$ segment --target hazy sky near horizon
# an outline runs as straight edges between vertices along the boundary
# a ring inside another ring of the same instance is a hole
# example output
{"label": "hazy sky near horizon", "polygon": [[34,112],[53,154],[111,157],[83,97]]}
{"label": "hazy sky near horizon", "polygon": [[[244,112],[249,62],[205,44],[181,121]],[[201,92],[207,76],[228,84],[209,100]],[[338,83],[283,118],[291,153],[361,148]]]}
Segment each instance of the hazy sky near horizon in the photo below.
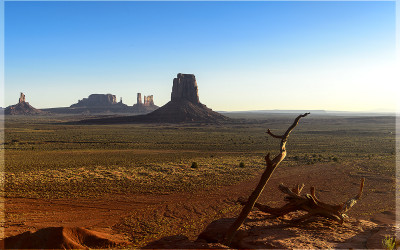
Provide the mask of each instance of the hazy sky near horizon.
{"label": "hazy sky near horizon", "polygon": [[214,110],[225,110],[316,109],[354,111],[396,111],[395,81],[396,17],[394,1],[378,2],[374,1],[302,2],[275,1],[255,2],[139,2],[133,1],[111,2],[100,2],[5,1],[5,106],[16,104],[20,92],[25,92],[28,103],[37,108],[62,107],[68,106],[93,93],[110,93],[123,98],[124,103],[131,105],[136,102],[136,94],[153,95],[155,104],[161,106],[169,101],[173,79],[177,73],[196,74],[199,91],[200,101]]}

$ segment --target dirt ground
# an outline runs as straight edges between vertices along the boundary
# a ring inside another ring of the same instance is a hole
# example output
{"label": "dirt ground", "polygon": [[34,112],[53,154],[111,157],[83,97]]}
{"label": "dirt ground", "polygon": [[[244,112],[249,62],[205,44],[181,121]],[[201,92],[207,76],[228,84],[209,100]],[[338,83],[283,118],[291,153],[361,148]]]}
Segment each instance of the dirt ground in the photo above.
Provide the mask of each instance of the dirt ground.
{"label": "dirt ground", "polygon": [[[248,197],[257,183],[259,177],[252,180],[230,186],[226,186],[216,190],[202,191],[191,193],[176,193],[163,195],[147,194],[125,194],[104,196],[99,198],[59,199],[50,200],[44,199],[9,198],[3,199],[6,216],[4,224],[4,237],[13,236],[28,231],[34,231],[47,227],[81,227],[114,235],[118,235],[140,247],[152,240],[181,232],[193,240],[211,222],[222,217],[235,217],[240,209],[240,205],[233,206],[239,197]],[[361,177],[366,177],[364,192],[361,199],[348,214],[351,218],[368,220],[375,215],[387,211],[395,211],[395,176],[391,173],[377,175],[373,172],[360,166],[333,164],[317,164],[305,167],[294,167],[286,168],[283,163],[274,173],[259,201],[274,207],[284,205],[283,196],[278,190],[278,184],[283,183],[289,187],[302,182],[306,185],[303,193],[308,192],[310,186],[315,186],[320,200],[333,204],[343,202],[357,194]],[[145,222],[153,221],[155,217],[161,218],[156,223],[165,223],[170,228],[170,232],[159,232],[152,237],[145,237],[146,230],[133,229],[132,225],[141,225]],[[193,228],[186,228],[191,224]],[[235,209],[225,210],[229,207]]]}

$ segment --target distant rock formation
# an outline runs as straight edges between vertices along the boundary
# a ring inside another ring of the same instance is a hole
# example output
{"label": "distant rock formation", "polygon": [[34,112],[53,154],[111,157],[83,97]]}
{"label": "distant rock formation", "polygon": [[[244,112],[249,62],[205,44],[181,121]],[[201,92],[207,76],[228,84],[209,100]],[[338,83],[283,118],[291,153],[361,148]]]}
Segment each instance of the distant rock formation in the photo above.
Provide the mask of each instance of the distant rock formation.
{"label": "distant rock formation", "polygon": [[139,105],[150,106],[154,106],[153,95],[145,96],[144,97],[144,102],[142,103],[141,93],[137,93],[137,103],[135,104]]}
{"label": "distant rock formation", "polygon": [[[146,115],[120,117],[99,119],[85,120],[81,121],[81,123],[98,123],[102,124],[117,123],[173,123],[196,122],[216,123],[230,120],[228,117],[213,111],[199,101],[198,90],[196,79],[193,74],[185,74],[179,73],[175,79],[174,77],[171,97],[171,101],[160,108]],[[138,102],[141,95],[138,94]]]}
{"label": "distant rock formation", "polygon": [[85,114],[83,115],[92,114],[117,114],[121,113],[140,114],[146,114],[151,112],[158,108],[158,106],[154,105],[153,96],[146,97],[146,105],[141,102],[141,95],[142,94],[138,93],[137,100],[137,104],[130,106],[127,105],[122,102],[122,97],[120,97],[120,101],[118,103],[116,96],[111,94],[92,94],[87,97],[89,98],[84,98],[77,103],[73,104],[69,107],[54,108],[46,109],[44,110],[51,113],[58,114]]}
{"label": "distant rock formation", "polygon": [[[116,100],[116,96],[111,94],[92,94],[87,98],[83,98],[83,99],[78,101],[78,103],[74,104],[73,104],[69,107],[91,107],[106,106],[110,106],[118,104]],[[122,104],[122,102],[119,103]]]}
{"label": "distant rock formation", "polygon": [[7,115],[31,115],[46,114],[46,112],[44,112],[31,106],[29,103],[25,101],[25,96],[21,91],[19,99],[17,104],[9,106],[4,110],[4,114]]}
{"label": "distant rock formation", "polygon": [[187,100],[195,104],[196,104],[200,103],[198,93],[198,89],[196,79],[194,75],[192,74],[185,74],[179,73],[176,78],[173,79],[173,86],[171,94],[171,101],[183,100]]}
{"label": "distant rock formation", "polygon": [[144,104],[142,105],[147,106],[152,106],[154,105],[153,96],[154,95],[149,95],[151,96],[144,96]]}
{"label": "distant rock formation", "polygon": [[137,103],[133,105],[133,107],[132,108],[135,113],[149,113],[159,108],[159,107],[154,104],[153,95],[145,96],[143,97],[144,102],[142,102],[142,98],[141,93],[137,93]]}
{"label": "distant rock formation", "polygon": [[185,74],[179,73],[176,78],[173,79],[173,85],[171,95],[171,101],[160,108],[145,116],[147,120],[154,122],[165,122],[169,123],[190,122],[211,122],[211,123],[230,120],[228,118],[218,113],[213,111],[200,102],[199,99],[197,82],[194,74]]}
{"label": "distant rock formation", "polygon": [[21,91],[19,100],[18,104],[19,103],[25,102],[25,96]]}

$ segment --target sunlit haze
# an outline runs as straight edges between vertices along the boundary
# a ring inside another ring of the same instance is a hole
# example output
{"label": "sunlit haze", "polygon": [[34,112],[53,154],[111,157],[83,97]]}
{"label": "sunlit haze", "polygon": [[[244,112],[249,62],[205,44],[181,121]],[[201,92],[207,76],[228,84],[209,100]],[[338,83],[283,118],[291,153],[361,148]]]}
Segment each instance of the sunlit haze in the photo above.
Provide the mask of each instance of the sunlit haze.
{"label": "sunlit haze", "polygon": [[153,95],[155,104],[161,106],[170,100],[173,79],[177,73],[195,74],[198,85],[200,101],[216,111],[265,110],[277,109],[292,110],[392,111],[396,109],[395,87],[395,2],[391,1],[285,2],[98,2],[18,2],[6,1],[5,9],[5,106],[17,103],[20,92],[24,92],[29,103],[36,108],[66,107],[94,93],[104,94],[110,93],[123,98],[124,104],[133,105],[136,101],[136,94]]}

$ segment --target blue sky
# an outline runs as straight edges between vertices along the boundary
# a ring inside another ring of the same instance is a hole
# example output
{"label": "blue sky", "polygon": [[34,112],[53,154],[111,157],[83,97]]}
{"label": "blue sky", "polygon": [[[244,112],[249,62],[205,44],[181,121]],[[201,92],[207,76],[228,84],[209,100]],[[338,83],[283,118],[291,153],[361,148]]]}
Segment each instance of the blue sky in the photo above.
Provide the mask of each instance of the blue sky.
{"label": "blue sky", "polygon": [[17,2],[5,1],[5,106],[17,103],[19,92],[23,91],[32,106],[39,108],[68,106],[93,93],[111,93],[123,98],[124,103],[131,105],[135,103],[137,92],[154,95],[155,104],[160,106],[169,101],[173,78],[179,73],[190,73],[196,75],[199,88],[200,101],[215,110],[304,109],[317,109],[358,111],[377,110],[394,111],[396,103],[394,90],[395,34],[395,2],[235,2],[95,2]]}

